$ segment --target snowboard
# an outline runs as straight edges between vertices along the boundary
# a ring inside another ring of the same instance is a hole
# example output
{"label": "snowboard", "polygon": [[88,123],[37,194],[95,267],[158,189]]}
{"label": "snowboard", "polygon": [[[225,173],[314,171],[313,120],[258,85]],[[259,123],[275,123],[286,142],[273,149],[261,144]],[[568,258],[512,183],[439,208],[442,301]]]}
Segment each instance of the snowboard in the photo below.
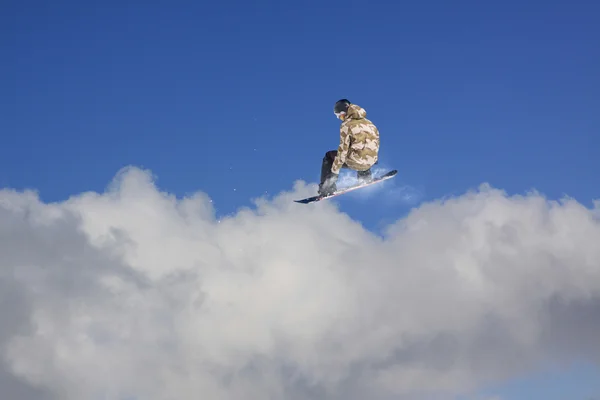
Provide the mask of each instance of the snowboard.
{"label": "snowboard", "polygon": [[298,200],[294,200],[295,202],[303,204],[308,204],[316,202],[338,196],[354,190],[362,188],[385,181],[385,180],[393,178],[397,174],[398,170],[392,170],[378,177],[376,177],[369,182],[364,184],[354,185],[347,187],[338,189],[337,191],[332,194],[326,196],[322,196],[318,195]]}

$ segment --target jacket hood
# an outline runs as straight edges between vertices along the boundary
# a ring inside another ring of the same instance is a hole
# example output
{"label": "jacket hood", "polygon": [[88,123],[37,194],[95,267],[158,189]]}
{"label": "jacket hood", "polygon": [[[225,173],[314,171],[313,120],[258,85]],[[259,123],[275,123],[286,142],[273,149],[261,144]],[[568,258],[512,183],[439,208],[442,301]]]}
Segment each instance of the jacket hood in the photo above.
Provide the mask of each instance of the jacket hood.
{"label": "jacket hood", "polygon": [[349,105],[347,110],[346,117],[348,119],[362,119],[366,118],[367,112],[366,114],[366,110],[359,106],[355,104],[350,104],[352,105]]}

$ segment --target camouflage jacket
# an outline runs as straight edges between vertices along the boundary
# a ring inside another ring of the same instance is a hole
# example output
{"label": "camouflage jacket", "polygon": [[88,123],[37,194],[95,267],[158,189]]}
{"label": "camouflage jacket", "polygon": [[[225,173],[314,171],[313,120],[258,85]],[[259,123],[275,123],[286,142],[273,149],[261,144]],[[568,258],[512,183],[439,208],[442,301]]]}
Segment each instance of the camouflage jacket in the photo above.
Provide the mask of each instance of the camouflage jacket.
{"label": "camouflage jacket", "polygon": [[345,120],[342,123],[340,129],[340,142],[337,155],[332,166],[332,172],[338,174],[343,165],[355,170],[362,171],[369,169],[378,159],[378,154],[380,142],[378,129],[370,120],[366,119],[366,110],[355,104],[351,104],[348,109]]}

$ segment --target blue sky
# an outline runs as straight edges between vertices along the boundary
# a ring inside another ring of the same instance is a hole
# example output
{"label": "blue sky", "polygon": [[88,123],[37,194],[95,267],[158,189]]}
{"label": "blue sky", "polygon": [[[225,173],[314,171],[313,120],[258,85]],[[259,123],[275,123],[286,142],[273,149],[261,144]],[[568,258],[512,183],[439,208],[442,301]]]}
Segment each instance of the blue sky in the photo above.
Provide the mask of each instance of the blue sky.
{"label": "blue sky", "polygon": [[[181,196],[199,190],[209,193],[219,213],[226,214],[250,204],[251,198],[291,189],[295,180],[317,181],[323,152],[337,148],[339,125],[332,112],[333,103],[343,96],[364,107],[382,134],[381,166],[400,170],[390,187],[416,194],[411,200],[382,203],[382,198],[349,195],[337,200],[344,211],[373,229],[404,215],[416,202],[462,193],[485,182],[514,194],[536,189],[555,199],[566,194],[587,205],[600,196],[600,50],[599,4],[588,1],[505,2],[445,1],[403,2],[340,2],[162,2],[132,3],[122,2],[13,2],[4,6],[0,18],[2,49],[0,105],[0,187],[35,188],[45,201],[56,201],[87,190],[102,191],[119,169],[131,164],[152,170],[161,188]],[[528,400],[544,384],[544,400],[560,399],[560,387],[573,388],[574,400],[593,394],[600,396],[600,389],[591,383],[600,376],[586,371],[497,387],[493,393]]]}

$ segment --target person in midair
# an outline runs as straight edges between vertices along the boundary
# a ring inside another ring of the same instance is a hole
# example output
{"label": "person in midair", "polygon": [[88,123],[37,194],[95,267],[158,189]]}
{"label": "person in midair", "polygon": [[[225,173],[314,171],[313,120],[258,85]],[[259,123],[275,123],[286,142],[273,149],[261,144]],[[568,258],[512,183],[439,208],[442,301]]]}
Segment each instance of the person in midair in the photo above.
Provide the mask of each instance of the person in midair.
{"label": "person in midair", "polygon": [[346,99],[341,99],[334,104],[334,113],[342,122],[340,128],[340,142],[337,150],[327,151],[322,161],[321,178],[319,186],[319,196],[326,196],[334,193],[337,189],[336,185],[341,168],[345,168],[357,171],[357,179],[361,184],[369,182],[372,178],[371,167],[378,162],[378,155],[380,143],[379,130],[371,121],[366,118],[366,110]]}

